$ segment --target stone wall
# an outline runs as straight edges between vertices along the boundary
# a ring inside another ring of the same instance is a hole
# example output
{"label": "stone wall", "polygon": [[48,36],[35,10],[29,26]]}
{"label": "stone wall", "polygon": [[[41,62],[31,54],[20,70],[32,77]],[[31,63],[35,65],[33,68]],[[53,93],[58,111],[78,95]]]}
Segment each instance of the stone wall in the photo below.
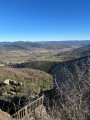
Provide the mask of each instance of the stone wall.
{"label": "stone wall", "polygon": [[43,104],[44,96],[43,94],[42,96],[37,99],[34,101],[30,103],[18,111],[14,114],[13,113],[12,118],[21,119],[28,118],[32,117],[32,113],[34,112],[37,107]]}

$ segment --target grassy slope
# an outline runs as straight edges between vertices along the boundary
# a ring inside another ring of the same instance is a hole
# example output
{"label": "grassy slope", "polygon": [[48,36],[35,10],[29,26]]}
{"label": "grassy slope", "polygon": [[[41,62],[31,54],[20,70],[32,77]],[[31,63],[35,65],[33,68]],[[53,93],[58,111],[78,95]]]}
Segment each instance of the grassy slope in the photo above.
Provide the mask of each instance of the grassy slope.
{"label": "grassy slope", "polygon": [[[7,68],[0,68],[0,83],[2,83],[5,79],[9,79],[14,80],[17,82],[22,82],[23,84],[21,89],[20,87],[20,91],[21,95],[23,92],[23,95],[27,93],[26,92],[30,91],[28,92],[31,94],[36,94],[40,93],[41,90],[44,90],[52,88],[52,76],[44,72],[38,70],[23,68],[23,69]],[[7,88],[3,87],[5,88],[0,87],[0,93],[3,89],[3,91],[7,91],[11,89],[14,89],[10,86],[6,87]]]}

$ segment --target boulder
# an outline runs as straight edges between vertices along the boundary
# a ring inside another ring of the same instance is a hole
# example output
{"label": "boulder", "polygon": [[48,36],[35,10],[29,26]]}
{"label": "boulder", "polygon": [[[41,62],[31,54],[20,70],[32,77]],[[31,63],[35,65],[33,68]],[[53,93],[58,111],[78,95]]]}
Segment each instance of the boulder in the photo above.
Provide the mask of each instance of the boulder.
{"label": "boulder", "polygon": [[17,83],[13,80],[7,79],[1,84],[4,85],[17,85]]}
{"label": "boulder", "polygon": [[20,82],[16,85],[18,86],[22,86],[22,83]]}
{"label": "boulder", "polygon": [[9,83],[10,79],[6,79],[2,84],[3,85],[9,85]]}
{"label": "boulder", "polygon": [[11,85],[16,85],[17,84],[14,80],[10,80],[9,83]]}
{"label": "boulder", "polygon": [[17,83],[13,80],[7,79],[1,84],[5,86],[6,85],[11,85],[22,86],[22,83],[20,82]]}

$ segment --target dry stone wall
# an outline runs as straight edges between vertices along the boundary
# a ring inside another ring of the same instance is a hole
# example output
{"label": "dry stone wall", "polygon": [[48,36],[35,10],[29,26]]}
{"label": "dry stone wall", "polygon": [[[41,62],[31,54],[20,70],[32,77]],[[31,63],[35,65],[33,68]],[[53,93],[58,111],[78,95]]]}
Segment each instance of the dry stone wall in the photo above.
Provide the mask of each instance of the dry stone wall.
{"label": "dry stone wall", "polygon": [[43,104],[44,96],[43,94],[42,96],[37,99],[34,101],[30,103],[18,111],[14,114],[13,113],[12,118],[19,120],[21,119],[28,118],[32,117],[32,113],[34,112],[37,107]]}

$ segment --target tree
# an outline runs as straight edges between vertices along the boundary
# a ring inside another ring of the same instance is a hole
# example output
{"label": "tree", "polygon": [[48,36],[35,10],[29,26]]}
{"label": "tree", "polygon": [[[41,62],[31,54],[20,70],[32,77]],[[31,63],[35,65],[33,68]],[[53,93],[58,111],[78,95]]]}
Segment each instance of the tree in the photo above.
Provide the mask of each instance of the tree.
{"label": "tree", "polygon": [[71,73],[68,69],[67,67],[63,67],[62,69],[65,75],[65,78],[67,78],[65,82],[60,85],[59,86],[56,80],[57,89],[56,87],[56,92],[53,97],[53,107],[51,107],[50,111],[54,111],[49,114],[52,114],[52,117],[54,117],[54,119],[61,120],[89,120],[90,118],[90,113],[89,115],[90,107],[90,102],[89,104],[90,98],[90,62],[88,58],[88,62],[84,64],[84,63],[81,65],[80,66],[77,62],[74,66],[74,72]]}

